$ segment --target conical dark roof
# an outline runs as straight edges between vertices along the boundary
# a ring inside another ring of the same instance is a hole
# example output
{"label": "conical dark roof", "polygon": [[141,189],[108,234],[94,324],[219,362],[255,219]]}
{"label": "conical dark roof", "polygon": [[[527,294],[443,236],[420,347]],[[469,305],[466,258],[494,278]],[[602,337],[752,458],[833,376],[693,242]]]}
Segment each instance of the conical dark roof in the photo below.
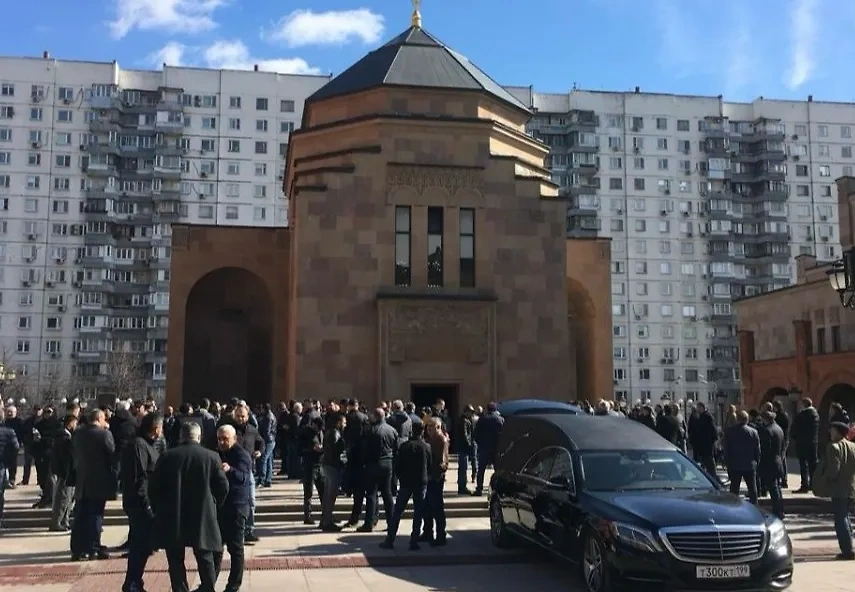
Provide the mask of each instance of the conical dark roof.
{"label": "conical dark roof", "polygon": [[351,94],[384,86],[399,86],[485,92],[500,101],[522,111],[529,112],[528,108],[465,57],[446,46],[420,27],[413,26],[379,48],[369,53],[309,97],[307,103]]}

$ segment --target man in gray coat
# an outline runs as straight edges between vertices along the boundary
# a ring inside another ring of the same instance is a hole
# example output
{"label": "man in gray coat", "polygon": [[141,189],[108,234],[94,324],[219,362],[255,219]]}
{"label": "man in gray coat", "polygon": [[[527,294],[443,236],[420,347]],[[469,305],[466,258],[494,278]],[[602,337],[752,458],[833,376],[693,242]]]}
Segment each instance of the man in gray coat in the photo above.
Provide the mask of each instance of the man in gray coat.
{"label": "man in gray coat", "polygon": [[86,424],[75,430],[72,436],[72,452],[75,471],[75,496],[76,500],[75,513],[70,540],[72,561],[79,561],[85,559],[105,559],[110,558],[101,544],[101,535],[106,502],[117,497],[117,481],[115,469],[115,443],[104,412],[96,408],[87,414],[88,420]]}

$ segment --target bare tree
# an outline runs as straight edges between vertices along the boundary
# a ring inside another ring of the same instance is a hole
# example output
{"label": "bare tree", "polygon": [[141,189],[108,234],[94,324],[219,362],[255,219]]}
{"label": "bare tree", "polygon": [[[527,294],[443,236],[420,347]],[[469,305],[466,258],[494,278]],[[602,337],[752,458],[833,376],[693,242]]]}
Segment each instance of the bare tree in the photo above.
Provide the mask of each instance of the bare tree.
{"label": "bare tree", "polygon": [[38,383],[42,403],[52,403],[57,404],[79,397],[82,384],[77,377],[65,374],[60,371],[44,373]]}
{"label": "bare tree", "polygon": [[124,351],[115,351],[107,353],[106,372],[108,388],[114,391],[117,397],[134,399],[143,398],[146,393],[146,382],[144,358],[141,353]]}
{"label": "bare tree", "polygon": [[4,400],[12,399],[16,404],[20,404],[20,399],[25,399],[27,403],[31,404],[37,402],[33,400],[34,391],[32,382],[29,376],[19,373],[14,361],[16,353],[13,349],[3,347],[0,351],[0,367],[3,373],[0,377],[0,391]]}

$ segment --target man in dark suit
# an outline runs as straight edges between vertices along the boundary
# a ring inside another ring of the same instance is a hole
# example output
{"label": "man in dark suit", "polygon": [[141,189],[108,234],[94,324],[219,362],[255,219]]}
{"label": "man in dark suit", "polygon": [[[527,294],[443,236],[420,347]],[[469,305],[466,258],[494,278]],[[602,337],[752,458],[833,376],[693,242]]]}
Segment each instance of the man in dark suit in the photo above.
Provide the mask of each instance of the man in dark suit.
{"label": "man in dark suit", "polygon": [[775,414],[775,421],[781,429],[784,437],[783,462],[783,474],[781,478],[781,483],[782,489],[788,489],[788,483],[787,451],[789,446],[791,419],[784,409],[782,402],[776,399],[773,403],[773,410]]}
{"label": "man in dark suit", "polygon": [[757,468],[761,454],[759,437],[757,431],[749,425],[749,416],[747,412],[741,410],[737,415],[737,423],[727,429],[724,440],[725,445],[724,452],[726,465],[730,482],[730,492],[738,495],[741,482],[745,480],[749,493],[749,502],[756,504],[758,499],[757,482]]}
{"label": "man in dark suit", "polygon": [[138,435],[126,445],[121,458],[122,507],[128,517],[129,525],[128,557],[125,581],[121,592],[144,592],[143,577],[148,559],[152,552],[151,541],[153,520],[154,516],[149,495],[149,480],[159,456],[154,444],[163,434],[163,418],[157,411],[143,416],[141,420]]}
{"label": "man in dark suit", "polygon": [[51,469],[56,478],[49,530],[55,532],[65,532],[70,529],[71,517],[74,498],[74,486],[75,480],[73,456],[72,436],[77,426],[78,419],[75,415],[67,414],[63,419],[64,430],[54,442],[51,457]]}
{"label": "man in dark suit", "polygon": [[[237,443],[237,436],[235,428],[229,424],[219,427],[216,434],[223,469],[228,480],[229,488],[225,502],[219,510],[218,518],[221,537],[230,555],[231,562],[228,580],[225,592],[236,592],[241,588],[244,569],[244,537],[251,499],[252,481],[250,476],[252,471],[252,461],[249,454]],[[219,577],[223,554],[221,550],[214,552],[215,576]]]}
{"label": "man in dark suit", "polygon": [[98,408],[89,412],[87,424],[80,427],[72,434],[72,446],[75,475],[75,493],[76,505],[71,537],[71,552],[73,561],[79,561],[87,557],[91,559],[105,559],[109,558],[101,544],[101,533],[106,502],[117,497],[117,484],[114,468],[115,443],[104,412]]}
{"label": "man in dark suit", "polygon": [[783,431],[776,421],[776,413],[769,411],[763,411],[760,417],[760,427],[758,431],[761,450],[758,466],[758,474],[761,485],[764,490],[769,492],[772,508],[772,513],[782,519],[784,518],[784,510],[782,496],[781,478],[785,474],[784,453],[785,448]]}
{"label": "man in dark suit", "polygon": [[198,592],[214,592],[216,577],[214,553],[222,551],[223,545],[218,523],[217,512],[226,500],[229,484],[218,454],[201,446],[202,430],[196,422],[182,422],[178,446],[166,452],[159,460],[149,480],[149,496],[155,516],[153,527],[155,547],[166,550],[172,592],[190,592],[184,563],[185,547],[192,547],[201,583]]}

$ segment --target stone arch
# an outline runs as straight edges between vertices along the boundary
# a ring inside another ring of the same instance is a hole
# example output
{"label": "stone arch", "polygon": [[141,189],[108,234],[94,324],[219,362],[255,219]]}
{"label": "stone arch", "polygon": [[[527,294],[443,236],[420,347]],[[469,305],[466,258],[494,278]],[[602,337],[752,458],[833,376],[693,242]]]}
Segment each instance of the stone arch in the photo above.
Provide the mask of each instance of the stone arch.
{"label": "stone arch", "polygon": [[782,387],[776,386],[767,389],[763,395],[762,399],[762,403],[773,402],[777,399],[781,399],[785,398],[789,399],[789,394],[788,390]]}
{"label": "stone arch", "polygon": [[595,379],[597,334],[594,324],[597,312],[589,292],[579,281],[567,277],[566,284],[568,311],[569,339],[569,354],[571,371],[570,382],[570,400],[593,399],[596,395],[596,384]]}
{"label": "stone arch", "polygon": [[824,391],[818,408],[822,422],[822,428],[826,428],[831,418],[831,405],[836,402],[841,404],[851,418],[855,413],[855,383],[845,382],[837,382]]}
{"label": "stone arch", "polygon": [[182,400],[194,401],[207,397],[213,400],[226,401],[233,397],[244,399],[251,403],[270,402],[272,397],[273,367],[273,302],[268,287],[261,277],[242,267],[221,267],[206,274],[193,284],[186,301]]}

